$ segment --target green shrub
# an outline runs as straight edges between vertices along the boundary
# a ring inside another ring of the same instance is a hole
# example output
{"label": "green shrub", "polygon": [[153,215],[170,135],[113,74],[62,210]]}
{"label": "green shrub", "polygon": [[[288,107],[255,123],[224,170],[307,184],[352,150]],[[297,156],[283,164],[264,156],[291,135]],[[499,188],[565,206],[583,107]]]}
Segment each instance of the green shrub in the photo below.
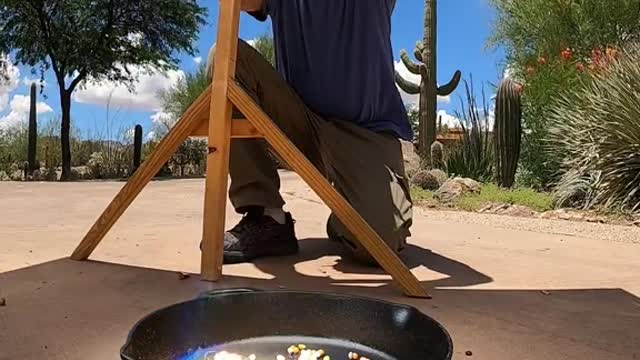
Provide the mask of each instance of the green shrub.
{"label": "green shrub", "polygon": [[598,52],[608,47],[622,49],[640,38],[640,13],[638,0],[585,0],[579,1],[519,0],[489,0],[496,12],[493,34],[488,44],[505,51],[506,61],[513,76],[524,85],[523,100],[523,117],[524,133],[522,146],[521,165],[528,182],[547,187],[557,179],[560,167],[560,159],[546,147],[550,127],[549,116],[554,102],[562,91],[573,91],[585,77],[594,63],[593,58]]}
{"label": "green shrub", "polygon": [[640,96],[640,46],[631,46],[620,59],[590,81],[585,81],[578,90],[563,95],[552,110],[550,118],[551,126],[549,148],[554,151],[561,160],[562,175],[556,186],[555,195],[559,205],[576,205],[586,208],[599,206],[609,210],[636,211],[640,206]]}

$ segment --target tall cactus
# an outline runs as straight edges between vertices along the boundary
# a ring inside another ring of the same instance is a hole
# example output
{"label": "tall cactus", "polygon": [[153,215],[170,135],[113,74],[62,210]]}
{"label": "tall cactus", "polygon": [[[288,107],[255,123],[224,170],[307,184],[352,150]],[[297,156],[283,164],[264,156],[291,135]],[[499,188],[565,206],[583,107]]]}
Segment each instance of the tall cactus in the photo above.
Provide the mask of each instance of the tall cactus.
{"label": "tall cactus", "polygon": [[442,86],[437,85],[437,61],[436,57],[437,43],[437,0],[425,0],[424,31],[424,37],[423,42],[418,42],[414,51],[414,55],[418,63],[412,61],[405,50],[401,50],[401,60],[411,73],[422,76],[420,84],[416,84],[403,78],[400,74],[396,71],[396,81],[399,87],[405,92],[412,95],[420,94],[419,113],[419,137],[418,141],[419,149],[424,164],[430,164],[430,147],[436,139],[437,97],[450,95],[457,87],[461,78],[461,71],[456,71],[450,82]]}
{"label": "tall cactus", "polygon": [[142,145],[143,130],[141,125],[136,125],[134,132],[134,145],[133,168],[134,173],[139,167],[141,163]]}
{"label": "tall cactus", "polygon": [[520,154],[522,129],[521,118],[522,118],[521,101],[518,85],[513,81],[509,79],[505,79],[501,83],[499,87],[496,99],[495,122],[494,128],[495,144],[496,164],[498,184],[503,187],[511,187],[515,180],[515,175]]}
{"label": "tall cactus", "polygon": [[37,127],[36,88],[36,84],[32,83],[30,91],[30,110],[29,114],[28,135],[28,171],[30,173],[40,168],[36,158],[37,144]]}

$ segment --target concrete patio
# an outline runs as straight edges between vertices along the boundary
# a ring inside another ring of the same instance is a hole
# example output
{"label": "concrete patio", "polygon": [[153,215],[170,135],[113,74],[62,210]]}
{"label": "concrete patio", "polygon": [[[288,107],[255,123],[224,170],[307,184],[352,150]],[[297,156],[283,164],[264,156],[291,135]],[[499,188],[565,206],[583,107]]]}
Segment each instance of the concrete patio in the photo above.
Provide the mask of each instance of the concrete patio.
{"label": "concrete patio", "polygon": [[[538,220],[540,231],[522,230],[521,219],[500,219],[500,225],[477,224],[477,214],[451,214],[417,210],[411,249],[405,259],[422,282],[432,289],[433,300],[418,300],[402,297],[386,275],[341,261],[339,249],[324,238],[325,221],[329,212],[294,174],[283,173],[283,193],[296,219],[302,250],[298,257],[265,260],[254,264],[226,266],[224,282],[214,283],[201,282],[196,274],[182,281],[177,272],[198,273],[203,185],[202,180],[153,181],[93,254],[92,261],[80,263],[66,259],[123,182],[54,183],[0,183],[0,298],[6,298],[6,306],[0,307],[0,360],[31,359],[116,359],[132,324],[148,313],[171,304],[193,298],[205,290],[220,288],[295,289],[353,293],[412,304],[442,323],[452,335],[456,359],[640,359],[640,243],[597,236],[599,231],[638,232],[637,228],[604,227],[596,224],[581,224],[591,236],[566,233],[560,221]],[[229,225],[238,217],[228,210]],[[464,354],[472,350],[472,358]]]}

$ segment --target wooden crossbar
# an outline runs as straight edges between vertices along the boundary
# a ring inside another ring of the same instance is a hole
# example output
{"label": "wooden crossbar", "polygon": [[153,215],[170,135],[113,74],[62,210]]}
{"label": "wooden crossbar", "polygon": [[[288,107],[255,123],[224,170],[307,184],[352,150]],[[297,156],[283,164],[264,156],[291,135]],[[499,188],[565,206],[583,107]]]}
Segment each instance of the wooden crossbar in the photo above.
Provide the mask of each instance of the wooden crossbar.
{"label": "wooden crossbar", "polygon": [[[252,99],[234,80],[238,41],[238,32],[240,9],[240,0],[221,0],[220,5],[219,22],[213,82],[190,107],[142,165],[131,177],[94,224],[70,257],[76,260],[86,260],[111,228],[148,183],[175,152],[182,142],[189,136],[208,137],[207,169],[205,191],[202,246],[201,275],[203,280],[216,281],[222,277],[223,250],[230,150],[230,144],[233,138],[264,138],[281,158],[311,187],[347,228],[402,288],[407,296],[425,298],[429,296],[418,280],[400,259],[345,199],[334,188]],[[234,105],[242,112],[246,119],[231,119]]]}

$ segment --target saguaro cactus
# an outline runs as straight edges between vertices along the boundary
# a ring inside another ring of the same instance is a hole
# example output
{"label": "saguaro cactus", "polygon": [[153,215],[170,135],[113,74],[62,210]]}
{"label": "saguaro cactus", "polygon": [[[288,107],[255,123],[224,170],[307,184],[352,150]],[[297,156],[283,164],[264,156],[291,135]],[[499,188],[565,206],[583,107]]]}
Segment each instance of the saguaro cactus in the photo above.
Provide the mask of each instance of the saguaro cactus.
{"label": "saguaro cactus", "polygon": [[32,83],[30,91],[30,110],[29,114],[28,137],[28,165],[28,172],[31,173],[36,170],[40,169],[39,163],[37,163],[36,155],[37,145],[37,127],[36,90],[36,84]]}
{"label": "saguaro cactus", "polygon": [[419,150],[424,163],[430,164],[430,147],[436,139],[437,97],[450,95],[459,84],[461,77],[461,71],[456,71],[451,81],[441,87],[437,85],[437,61],[436,57],[437,41],[437,0],[425,0],[424,33],[423,42],[418,42],[414,52],[417,63],[412,61],[405,50],[401,50],[401,60],[411,73],[422,76],[420,84],[416,84],[403,78],[400,74],[396,72],[396,81],[399,87],[408,94],[420,94],[419,113]]}
{"label": "saguaro cactus", "polygon": [[134,145],[133,168],[134,173],[139,167],[141,163],[142,146],[143,130],[141,125],[136,125],[134,132]]}
{"label": "saguaro cactus", "polygon": [[497,177],[499,185],[505,187],[511,187],[515,180],[515,175],[520,154],[522,128],[521,121],[522,114],[520,97],[518,85],[512,80],[506,79],[501,82],[499,87],[496,99],[495,122],[494,128]]}

